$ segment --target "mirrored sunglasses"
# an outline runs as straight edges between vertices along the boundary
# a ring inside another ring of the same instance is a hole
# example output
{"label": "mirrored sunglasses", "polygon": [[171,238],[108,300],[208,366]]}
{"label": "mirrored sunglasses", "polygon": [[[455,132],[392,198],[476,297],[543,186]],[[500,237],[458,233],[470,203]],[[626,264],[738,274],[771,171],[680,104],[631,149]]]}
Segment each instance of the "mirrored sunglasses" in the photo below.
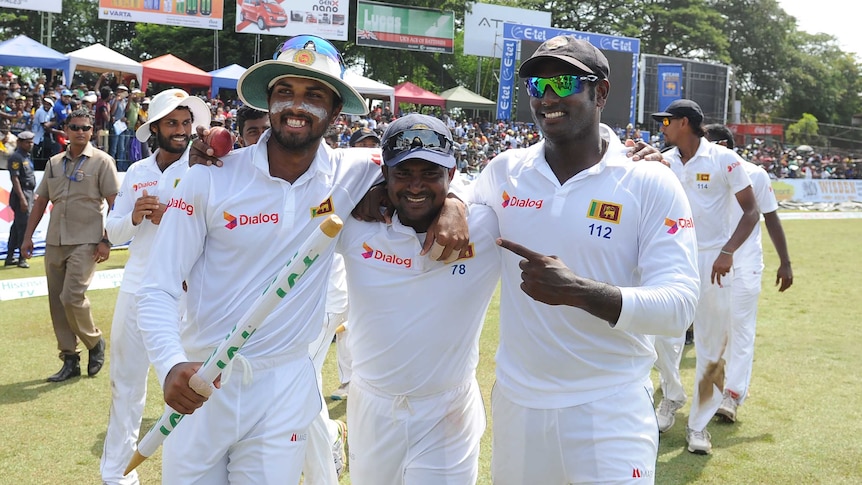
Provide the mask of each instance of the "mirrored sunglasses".
{"label": "mirrored sunglasses", "polygon": [[71,131],[75,132],[84,131],[88,131],[92,129],[92,125],[83,125],[69,124],[68,127]]}
{"label": "mirrored sunglasses", "polygon": [[525,85],[530,96],[536,98],[542,98],[549,87],[561,98],[583,91],[586,82],[596,82],[600,77],[593,75],[560,75],[551,78],[535,77],[530,77],[525,80]]}
{"label": "mirrored sunglasses", "polygon": [[383,157],[384,161],[392,160],[398,156],[403,152],[419,148],[438,152],[445,155],[450,155],[454,156],[454,143],[445,136],[430,129],[410,129],[389,136],[383,146]]}
{"label": "mirrored sunglasses", "polygon": [[[342,78],[346,69],[344,61],[340,53],[337,48],[325,39],[311,35],[299,35],[285,41],[278,46],[272,58],[277,60],[281,54],[287,51],[296,50],[298,55],[313,55],[315,54],[303,53],[300,51],[308,51],[322,55],[329,58],[340,66]],[[300,63],[310,65],[314,63],[313,57],[310,62],[300,61]]]}

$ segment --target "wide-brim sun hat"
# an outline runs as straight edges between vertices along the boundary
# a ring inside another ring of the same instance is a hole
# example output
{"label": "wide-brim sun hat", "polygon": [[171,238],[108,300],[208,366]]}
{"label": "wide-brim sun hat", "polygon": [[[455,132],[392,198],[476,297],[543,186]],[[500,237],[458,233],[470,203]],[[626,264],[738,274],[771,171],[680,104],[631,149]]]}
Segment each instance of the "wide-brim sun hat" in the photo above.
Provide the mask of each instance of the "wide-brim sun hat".
{"label": "wide-brim sun hat", "polygon": [[193,133],[196,130],[197,126],[210,127],[211,116],[210,111],[205,102],[196,96],[192,96],[182,89],[169,89],[159,93],[152,98],[148,112],[149,116],[148,121],[140,126],[136,131],[136,137],[141,142],[146,142],[151,135],[150,125],[166,116],[178,107],[182,106],[186,106],[191,110],[194,119],[192,129]]}
{"label": "wide-brim sun hat", "polygon": [[360,115],[367,114],[369,110],[362,95],[343,80],[345,66],[339,51],[330,43],[324,39],[310,35],[300,35],[285,41],[278,50],[274,59],[260,62],[249,68],[239,79],[237,89],[240,98],[245,104],[262,111],[268,111],[268,92],[271,86],[276,80],[285,76],[293,76],[317,80],[327,85],[340,96],[343,105],[341,112],[345,114]]}

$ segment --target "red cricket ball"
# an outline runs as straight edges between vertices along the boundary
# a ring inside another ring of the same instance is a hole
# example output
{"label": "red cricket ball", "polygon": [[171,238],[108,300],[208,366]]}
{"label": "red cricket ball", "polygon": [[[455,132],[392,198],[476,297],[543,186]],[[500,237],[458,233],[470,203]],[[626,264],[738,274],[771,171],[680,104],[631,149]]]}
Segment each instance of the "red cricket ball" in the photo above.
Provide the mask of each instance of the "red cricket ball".
{"label": "red cricket ball", "polygon": [[223,127],[214,127],[209,129],[209,134],[204,138],[205,143],[213,149],[213,156],[217,158],[225,156],[232,150],[234,143],[234,137],[230,130]]}

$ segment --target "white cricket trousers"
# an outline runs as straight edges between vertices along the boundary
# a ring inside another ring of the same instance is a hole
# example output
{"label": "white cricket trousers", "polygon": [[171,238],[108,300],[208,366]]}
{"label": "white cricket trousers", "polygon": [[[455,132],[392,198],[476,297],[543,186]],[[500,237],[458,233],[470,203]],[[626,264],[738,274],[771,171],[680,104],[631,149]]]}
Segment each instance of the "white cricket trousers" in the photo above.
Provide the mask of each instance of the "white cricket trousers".
{"label": "white cricket trousers", "polygon": [[[317,386],[312,363],[305,347],[297,352],[277,354],[251,360],[252,381],[244,384],[240,369],[235,369],[229,382],[213,393],[206,403],[192,414],[185,416],[163,445],[162,464],[163,485],[224,485],[228,484],[289,485],[299,483],[306,449],[308,427],[320,410],[320,392]],[[189,357],[203,362],[211,351]],[[235,359],[232,366],[244,365]]]}
{"label": "white cricket trousers", "polygon": [[725,353],[729,343],[732,314],[732,291],[733,271],[722,277],[722,286],[710,282],[713,263],[720,253],[720,248],[710,250],[699,250],[699,267],[701,284],[700,295],[694,319],[694,336],[696,356],[696,369],[693,396],[687,427],[697,431],[704,430],[720,406],[722,399],[725,370]]}
{"label": "white cricket trousers", "polygon": [[135,485],[139,483],[138,474],[136,470],[124,478],[123,474],[137,446],[143,411],[146,400],[148,371],[150,363],[137,322],[137,308],[134,294],[120,290],[117,297],[112,324],[109,351],[109,370],[111,390],[111,403],[100,466],[102,481],[109,485]]}
{"label": "white cricket trousers", "polygon": [[493,444],[491,466],[492,483],[496,485],[567,485],[577,483],[605,484],[654,483],[659,438],[658,427],[652,398],[653,387],[648,375],[640,381],[620,387],[612,394],[596,401],[566,408],[550,409],[527,408],[514,403],[496,386],[492,391]]}
{"label": "white cricket trousers", "polygon": [[682,335],[673,337],[661,335],[654,336],[654,344],[657,356],[654,366],[658,370],[660,379],[660,387],[662,391],[663,398],[671,400],[686,403],[687,396],[681,381],[680,370],[680,365],[685,343],[685,331]]}
{"label": "white cricket trousers", "polygon": [[[334,463],[332,451],[332,445],[337,438],[339,431],[338,426],[329,418],[328,407],[321,393],[321,411],[314,419],[309,429],[309,436],[303,468],[304,484],[309,485],[334,485],[338,483],[338,479]],[[327,313],[318,337],[309,347],[309,354],[311,355],[319,389],[322,389],[322,367],[331,344],[336,328],[346,320],[347,312],[342,313]]]}
{"label": "white cricket trousers", "polygon": [[364,382],[359,375],[354,374],[350,387],[350,396],[347,403],[350,457],[350,477],[352,485],[454,485],[475,484],[478,478],[478,464],[481,437],[486,425],[484,407],[476,378],[472,378],[453,388],[433,395],[419,397],[397,396],[383,393]]}
{"label": "white cricket trousers", "polygon": [[759,266],[755,268],[735,268],[732,296],[733,305],[731,335],[730,342],[726,353],[727,367],[725,388],[738,395],[738,403],[742,404],[748,393],[752,373],[759,297],[761,292],[762,272]]}

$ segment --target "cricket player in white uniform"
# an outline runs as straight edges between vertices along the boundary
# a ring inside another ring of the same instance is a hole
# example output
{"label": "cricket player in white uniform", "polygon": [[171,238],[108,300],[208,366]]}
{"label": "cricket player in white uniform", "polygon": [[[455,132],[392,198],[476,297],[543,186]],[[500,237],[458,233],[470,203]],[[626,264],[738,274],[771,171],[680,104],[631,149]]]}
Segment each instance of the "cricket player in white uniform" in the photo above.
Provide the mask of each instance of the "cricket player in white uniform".
{"label": "cricket player in white uniform", "polygon": [[691,212],[680,182],[661,164],[632,163],[610,129],[599,125],[610,87],[608,60],[595,46],[571,36],[558,36],[544,42],[520,68],[534,119],[544,136],[542,141],[527,148],[505,151],[493,159],[475,182],[475,199],[493,208],[498,217],[504,250],[500,312],[500,342],[496,358],[496,382],[492,396],[493,430],[492,477],[495,484],[629,483],[634,477],[653,484],[658,446],[658,432],[653,406],[650,372],[655,356],[650,334],[680,335],[693,318],[698,292],[695,237],[691,228]]}
{"label": "cricket player in white uniform", "polygon": [[[220,388],[208,400],[188,387],[190,378],[312,232],[317,230],[321,216],[334,213],[346,220],[355,204],[380,175],[378,166],[363,152],[328,149],[321,137],[340,113],[366,114],[364,98],[342,80],[344,65],[339,52],[326,40],[313,36],[296,36],[280,46],[276,59],[254,64],[239,80],[238,91],[244,104],[269,111],[271,127],[256,145],[227,154],[222,169],[193,166],[179,184],[153,244],[165,255],[153,261],[137,295],[140,326],[150,358],[163,385],[166,405],[187,416],[163,445],[163,482],[223,484],[232,483],[279,484],[299,483],[305,452],[308,426],[320,410],[321,400],[308,350],[324,318],[324,296],[333,247],[310,263],[305,273],[235,358],[245,371],[243,379],[228,379],[228,368],[221,377]],[[183,280],[188,282],[187,322],[178,327],[176,316]],[[461,250],[457,241],[444,251]]]}
{"label": "cricket player in white uniform", "polygon": [[500,275],[500,252],[495,243],[499,230],[493,211],[483,206],[471,206],[468,221],[472,243],[462,258],[448,264],[420,255],[428,227],[440,210],[456,170],[452,135],[443,122],[431,116],[410,114],[391,123],[382,139],[384,172],[389,198],[396,210],[391,223],[347,221],[336,247],[344,256],[350,297],[351,345],[353,364],[348,413],[351,484],[357,485],[396,484],[470,484],[478,479],[479,443],[486,424],[483,404],[475,374],[479,356],[478,341],[486,311]]}
{"label": "cricket player in white uniform", "polygon": [[[738,409],[747,396],[752,374],[758,303],[762,283],[763,257],[761,228],[757,223],[749,237],[734,254],[733,268],[732,315],[731,336],[725,356],[726,362],[725,387],[722,402],[717,412],[726,422],[736,422]],[[778,206],[768,174],[760,167],[745,160],[742,165],[751,180],[759,212],[763,214],[766,227],[780,262],[776,275],[776,285],[780,285],[778,291],[783,292],[793,284],[793,274],[784,231],[777,213]],[[705,126],[707,139],[730,149],[734,147],[733,135],[725,125],[716,124]],[[741,210],[734,204],[730,222],[738,221],[741,217]]]}
{"label": "cricket player in white uniform", "polygon": [[112,400],[100,466],[103,483],[128,485],[140,483],[136,470],[124,477],[123,473],[136,448],[146,398],[148,369],[150,364],[137,322],[137,308],[135,294],[142,282],[151,257],[160,257],[160,253],[153,250],[153,242],[163,214],[172,197],[173,190],[189,168],[188,153],[190,138],[195,126],[210,127],[210,112],[203,100],[180,89],[170,89],[161,92],[153,98],[148,122],[139,127],[136,133],[138,140],[145,144],[151,135],[156,137],[158,149],[154,154],[131,165],[106,220],[107,235],[110,240],[121,243],[131,240],[128,260],[115,307],[111,333],[110,368]]}
{"label": "cricket player in white uniform", "polygon": [[[666,110],[652,115],[660,124],[667,143],[676,146],[663,154],[682,184],[691,205],[697,238],[701,289],[694,322],[695,332],[696,370],[693,396],[686,432],[687,448],[691,453],[706,454],[711,452],[711,437],[706,428],[722,402],[725,368],[725,353],[728,348],[732,314],[731,284],[734,253],[749,236],[759,217],[751,183],[742,166],[742,159],[732,151],[708,141],[703,135],[703,113],[698,104],[690,100],[680,99],[671,103]],[[670,379],[678,378],[678,369],[685,336],[683,332],[674,336],[656,336],[655,343],[659,358],[656,364],[666,385]],[[673,415],[683,404],[665,397],[658,410],[660,428],[664,432],[674,424]],[[730,222],[732,205],[741,207],[743,214],[734,225]]]}

